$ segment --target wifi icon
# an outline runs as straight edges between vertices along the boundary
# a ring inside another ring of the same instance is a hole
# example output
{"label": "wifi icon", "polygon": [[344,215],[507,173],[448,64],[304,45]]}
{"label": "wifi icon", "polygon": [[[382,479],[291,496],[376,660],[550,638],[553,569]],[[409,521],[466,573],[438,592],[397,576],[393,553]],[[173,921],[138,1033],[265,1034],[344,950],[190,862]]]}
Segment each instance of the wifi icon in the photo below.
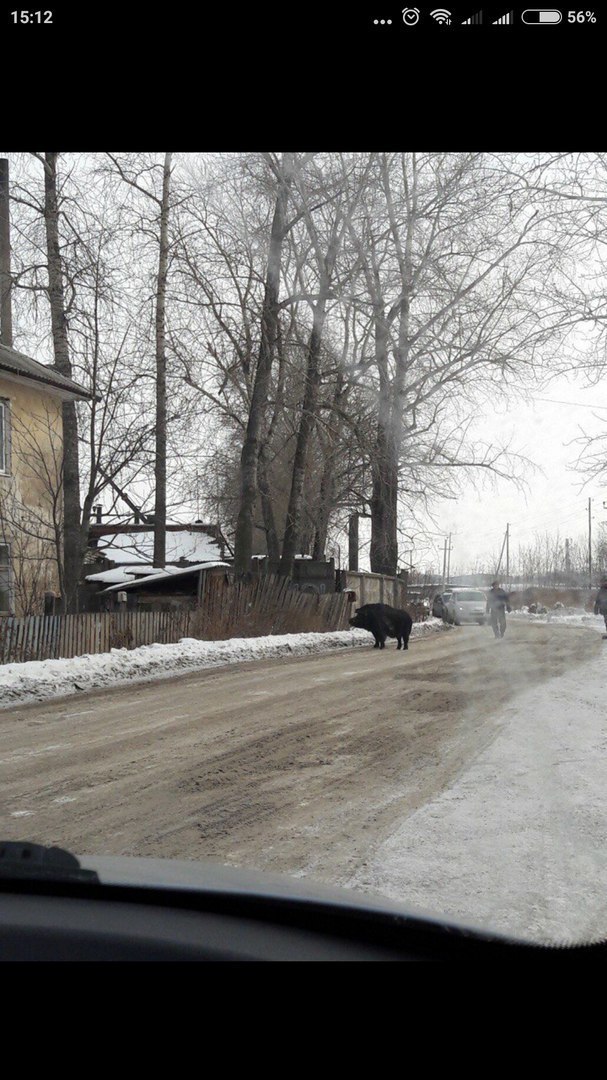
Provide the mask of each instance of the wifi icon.
{"label": "wifi icon", "polygon": [[444,9],[436,9],[430,13],[432,18],[434,18],[437,23],[442,24],[451,24],[451,12]]}

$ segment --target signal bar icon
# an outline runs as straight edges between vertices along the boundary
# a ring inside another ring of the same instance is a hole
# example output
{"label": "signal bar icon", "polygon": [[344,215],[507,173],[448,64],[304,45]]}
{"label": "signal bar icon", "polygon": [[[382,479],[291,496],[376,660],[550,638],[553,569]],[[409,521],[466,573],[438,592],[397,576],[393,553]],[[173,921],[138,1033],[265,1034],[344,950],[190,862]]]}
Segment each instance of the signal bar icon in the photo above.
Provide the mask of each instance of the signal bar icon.
{"label": "signal bar icon", "polygon": [[514,12],[510,11],[500,18],[493,21],[493,25],[499,25],[512,24],[514,17]]}
{"label": "signal bar icon", "polygon": [[461,25],[482,24],[483,21],[482,16],[482,11],[478,11],[476,14],[467,19],[463,21]]}

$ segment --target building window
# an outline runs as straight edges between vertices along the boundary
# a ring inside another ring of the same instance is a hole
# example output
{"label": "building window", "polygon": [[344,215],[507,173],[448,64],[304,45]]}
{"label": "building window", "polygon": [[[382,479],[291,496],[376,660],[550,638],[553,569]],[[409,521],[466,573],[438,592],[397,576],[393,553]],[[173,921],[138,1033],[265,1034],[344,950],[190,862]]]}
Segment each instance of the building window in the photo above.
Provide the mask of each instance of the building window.
{"label": "building window", "polygon": [[5,400],[0,400],[0,473],[8,473],[9,469],[9,403]]}
{"label": "building window", "polygon": [[10,613],[11,609],[10,584],[10,549],[8,544],[0,544],[0,613],[5,614]]}

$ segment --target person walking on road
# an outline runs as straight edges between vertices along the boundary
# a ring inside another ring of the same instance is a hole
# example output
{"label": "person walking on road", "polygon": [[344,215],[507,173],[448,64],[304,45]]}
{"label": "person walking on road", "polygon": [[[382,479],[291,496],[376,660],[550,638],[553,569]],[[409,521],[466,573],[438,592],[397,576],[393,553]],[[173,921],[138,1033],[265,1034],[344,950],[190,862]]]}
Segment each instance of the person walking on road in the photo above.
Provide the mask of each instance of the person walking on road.
{"label": "person walking on road", "polygon": [[501,588],[498,581],[494,581],[487,595],[487,612],[490,616],[490,621],[494,634],[495,638],[503,638],[506,630],[506,611],[511,612],[508,594]]}
{"label": "person walking on road", "polygon": [[603,577],[601,581],[600,587],[595,600],[594,609],[594,615],[602,615],[605,621],[605,627],[607,632],[607,577]]}

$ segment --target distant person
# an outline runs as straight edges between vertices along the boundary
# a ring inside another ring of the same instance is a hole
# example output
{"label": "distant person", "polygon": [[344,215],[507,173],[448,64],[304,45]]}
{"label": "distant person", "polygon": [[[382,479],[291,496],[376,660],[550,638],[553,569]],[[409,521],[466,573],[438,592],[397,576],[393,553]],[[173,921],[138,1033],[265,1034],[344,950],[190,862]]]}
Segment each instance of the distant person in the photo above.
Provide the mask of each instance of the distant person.
{"label": "distant person", "polygon": [[607,631],[607,577],[601,579],[600,587],[595,600],[594,611],[594,615],[602,615],[604,619],[606,631]]}
{"label": "distant person", "polygon": [[494,634],[495,638],[503,638],[506,630],[506,611],[511,612],[508,594],[501,588],[498,581],[494,581],[487,595],[487,612],[490,616],[490,621]]}

